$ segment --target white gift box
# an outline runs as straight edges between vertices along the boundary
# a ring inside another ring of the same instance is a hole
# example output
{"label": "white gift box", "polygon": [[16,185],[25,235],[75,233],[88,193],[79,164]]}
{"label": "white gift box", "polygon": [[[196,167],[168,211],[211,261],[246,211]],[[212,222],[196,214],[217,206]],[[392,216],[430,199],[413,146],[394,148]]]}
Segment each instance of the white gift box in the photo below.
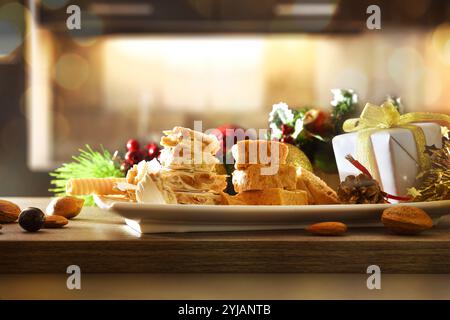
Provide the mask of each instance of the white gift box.
{"label": "white gift box", "polygon": [[[407,189],[413,187],[416,182],[416,177],[420,169],[418,164],[419,160],[417,148],[413,134],[410,130],[402,128],[381,129],[370,136],[377,166],[377,172],[371,172],[374,178],[380,183],[382,190],[392,195],[403,196],[407,196]],[[348,176],[362,173],[350,163],[345,157],[350,154],[357,160],[356,150],[358,141],[358,132],[354,132],[336,136],[332,142],[341,182]],[[442,148],[442,139],[441,128],[438,124],[432,123],[414,123],[414,125],[421,127],[425,135],[427,146],[435,145],[438,148]]]}

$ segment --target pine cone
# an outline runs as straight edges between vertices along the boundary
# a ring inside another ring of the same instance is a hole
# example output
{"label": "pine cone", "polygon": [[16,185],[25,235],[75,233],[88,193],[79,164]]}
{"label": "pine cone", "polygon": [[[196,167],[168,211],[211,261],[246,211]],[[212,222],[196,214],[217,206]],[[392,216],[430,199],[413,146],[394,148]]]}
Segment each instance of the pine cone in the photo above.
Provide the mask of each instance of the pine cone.
{"label": "pine cone", "polygon": [[384,195],[377,181],[371,178],[364,174],[361,174],[357,176],[351,175],[346,177],[345,181],[341,182],[337,192],[339,198],[342,203],[353,204],[368,204],[385,203]]}

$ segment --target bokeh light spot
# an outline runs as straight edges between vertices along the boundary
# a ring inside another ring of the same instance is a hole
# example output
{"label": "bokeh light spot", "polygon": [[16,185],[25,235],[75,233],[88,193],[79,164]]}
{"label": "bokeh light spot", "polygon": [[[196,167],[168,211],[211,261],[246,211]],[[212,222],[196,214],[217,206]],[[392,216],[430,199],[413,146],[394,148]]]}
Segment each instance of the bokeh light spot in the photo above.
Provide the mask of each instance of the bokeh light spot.
{"label": "bokeh light spot", "polygon": [[13,24],[7,21],[0,21],[0,58],[3,58],[12,54],[16,49],[18,47],[22,44],[22,37],[17,27]]}
{"label": "bokeh light spot", "polygon": [[444,59],[446,62],[446,63],[450,64],[450,38],[446,43],[444,47],[443,54]]}
{"label": "bokeh light spot", "polygon": [[427,69],[425,74],[426,78],[425,85],[426,95],[425,104],[428,106],[433,106],[438,102],[441,97],[443,88],[443,83],[441,78],[439,74],[436,70],[430,68],[428,69]]}
{"label": "bokeh light spot", "polygon": [[437,51],[440,57],[445,63],[450,65],[450,24],[446,23],[448,24],[443,24],[437,27],[433,33],[431,39],[433,48]]}
{"label": "bokeh light spot", "polygon": [[78,88],[88,79],[89,75],[89,64],[84,58],[79,55],[75,54],[66,54],[61,56],[57,62],[55,68],[55,79],[58,84],[62,87],[66,89],[73,90]]}
{"label": "bokeh light spot", "polygon": [[388,72],[391,78],[398,84],[402,84],[408,81],[416,82],[423,78],[424,72],[424,65],[422,55],[415,49],[412,47],[407,46],[398,48],[393,52],[389,58],[388,63]]}
{"label": "bokeh light spot", "polygon": [[81,22],[81,29],[77,29],[69,30],[69,33],[73,41],[77,43],[78,45],[86,47],[87,46],[91,46],[97,42],[103,34],[103,23],[101,19],[97,15],[90,13],[84,13]]}
{"label": "bokeh light spot", "polygon": [[17,48],[22,45],[23,41],[23,36],[25,29],[24,16],[27,16],[28,11],[23,5],[18,2],[11,2],[0,7],[0,59],[10,59]]}
{"label": "bokeh light spot", "polygon": [[357,92],[363,97],[367,95],[368,91],[368,77],[363,71],[358,68],[354,68],[350,67],[351,68],[344,68],[338,73],[332,86],[338,88],[349,88],[353,89]]}

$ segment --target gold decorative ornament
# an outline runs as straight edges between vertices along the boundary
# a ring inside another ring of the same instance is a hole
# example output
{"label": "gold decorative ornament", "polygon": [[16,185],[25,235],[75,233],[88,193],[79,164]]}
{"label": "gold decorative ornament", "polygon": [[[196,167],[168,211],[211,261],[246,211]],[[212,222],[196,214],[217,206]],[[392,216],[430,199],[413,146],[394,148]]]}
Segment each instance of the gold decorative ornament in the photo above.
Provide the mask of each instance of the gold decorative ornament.
{"label": "gold decorative ornament", "polygon": [[300,167],[311,172],[313,172],[313,167],[310,161],[303,151],[291,144],[286,144],[286,147],[287,145],[289,151],[287,156],[286,163],[295,166],[296,168]]}

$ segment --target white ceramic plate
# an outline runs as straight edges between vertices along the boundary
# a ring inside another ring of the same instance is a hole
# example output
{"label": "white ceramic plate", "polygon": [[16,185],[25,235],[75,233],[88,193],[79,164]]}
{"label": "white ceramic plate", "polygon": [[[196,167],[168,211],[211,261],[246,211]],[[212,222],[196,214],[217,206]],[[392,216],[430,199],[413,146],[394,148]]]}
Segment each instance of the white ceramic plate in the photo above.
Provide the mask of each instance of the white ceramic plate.
{"label": "white ceramic plate", "polygon": [[[193,232],[256,230],[300,229],[312,223],[324,221],[340,221],[353,226],[380,226],[380,216],[383,210],[394,205],[390,204],[355,205],[275,206],[245,206],[181,205],[161,205],[133,203],[111,198],[96,196],[95,200],[98,206],[102,209],[111,211],[123,217],[129,226],[140,233]],[[450,200],[432,202],[410,203],[408,205],[419,207],[425,210],[436,222],[438,218],[450,213]]]}

